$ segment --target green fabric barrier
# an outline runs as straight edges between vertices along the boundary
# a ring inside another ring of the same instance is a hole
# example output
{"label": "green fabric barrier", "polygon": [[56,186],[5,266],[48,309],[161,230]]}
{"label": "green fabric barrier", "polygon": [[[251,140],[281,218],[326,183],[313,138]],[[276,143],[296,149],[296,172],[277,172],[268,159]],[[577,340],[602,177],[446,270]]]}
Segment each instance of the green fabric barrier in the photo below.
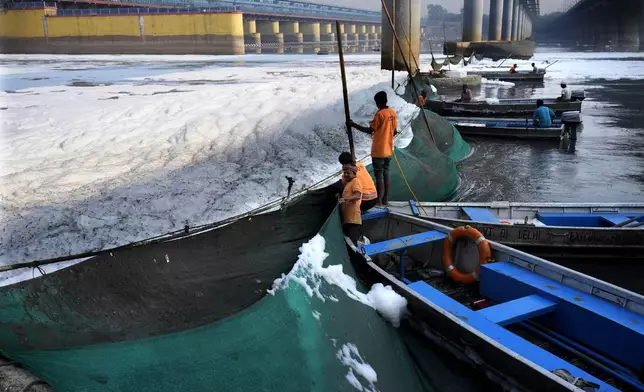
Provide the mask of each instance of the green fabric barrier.
{"label": "green fabric barrier", "polygon": [[[142,339],[64,349],[3,352],[6,356],[21,363],[46,381],[58,392],[105,391],[293,391],[357,391],[346,378],[349,368],[341,363],[337,355],[343,343],[352,343],[357,347],[363,360],[372,366],[377,373],[377,382],[372,385],[379,391],[416,391],[427,390],[425,383],[397,330],[379,316],[375,310],[349,298],[339,288],[323,283],[320,290],[326,295],[333,295],[337,302],[310,297],[300,285],[291,282],[288,288],[267,296],[248,308],[219,322],[182,332]],[[345,273],[355,276],[341,232],[339,212],[336,208],[320,232],[326,241],[325,252],[329,254],[324,266],[341,264]],[[367,293],[367,288],[358,282],[358,289]],[[356,374],[365,387],[370,384]],[[313,311],[319,312],[319,320],[314,317]]]}
{"label": "green fabric barrier", "polygon": [[[392,158],[389,171],[390,179],[390,201],[408,201],[413,199],[409,186],[420,202],[434,202],[448,199],[456,190],[459,184],[459,178],[456,163],[464,159],[470,154],[471,149],[451,123],[440,116],[428,110],[424,110],[436,144],[432,141],[424,119],[420,114],[411,122],[414,136],[410,144],[404,148],[394,150],[401,168],[399,168],[395,158]],[[368,169],[375,179],[371,164]]]}

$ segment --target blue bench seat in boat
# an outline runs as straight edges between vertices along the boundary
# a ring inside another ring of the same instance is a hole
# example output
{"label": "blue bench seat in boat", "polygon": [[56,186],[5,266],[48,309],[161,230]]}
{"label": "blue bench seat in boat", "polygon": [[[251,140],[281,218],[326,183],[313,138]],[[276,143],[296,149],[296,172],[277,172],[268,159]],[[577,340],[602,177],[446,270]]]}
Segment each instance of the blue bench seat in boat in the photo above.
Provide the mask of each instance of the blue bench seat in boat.
{"label": "blue bench seat in boat", "polygon": [[644,357],[640,354],[644,352],[644,316],[637,314],[615,304],[577,290],[508,262],[497,262],[481,266],[480,285],[479,290],[482,295],[496,302],[507,302],[528,296],[535,295],[557,303],[556,311],[547,314],[540,318],[540,322],[561,334],[570,337],[600,353],[604,354],[636,370],[644,369]]}
{"label": "blue bench seat in boat", "polygon": [[359,249],[363,254],[370,256],[385,253],[400,251],[411,247],[442,240],[447,236],[446,234],[438,231],[433,230],[417,234],[396,238],[389,240],[361,246]]}
{"label": "blue bench seat in boat", "polygon": [[490,211],[486,208],[461,207],[462,209],[468,216],[472,221],[484,222],[493,223],[500,223],[497,217]]}
{"label": "blue bench seat in boat", "polygon": [[411,283],[408,287],[442,309],[452,314],[466,324],[515,353],[549,372],[560,369],[565,369],[574,377],[579,377],[599,385],[599,391],[617,391],[617,389],[605,383],[566,361],[543,349],[518,336],[487,318],[484,311],[474,311],[459,303],[423,281]]}
{"label": "blue bench seat in boat", "polygon": [[388,209],[386,208],[373,208],[361,214],[361,216],[363,221],[372,220],[378,219],[386,217],[388,213]]}
{"label": "blue bench seat in boat", "polygon": [[615,214],[609,214],[605,215],[600,216],[611,225],[616,225],[624,222],[632,218],[632,216],[621,215]]}
{"label": "blue bench seat in boat", "polygon": [[604,227],[611,226],[623,222],[622,218],[628,219],[634,216],[621,215],[615,214],[594,214],[572,213],[552,213],[538,212],[535,217],[544,224],[550,226],[564,226],[587,227]]}
{"label": "blue bench seat in boat", "polygon": [[492,306],[478,311],[477,313],[482,315],[491,321],[499,325],[504,326],[525,320],[548,313],[554,310],[557,303],[537,295],[530,295],[518,299]]}

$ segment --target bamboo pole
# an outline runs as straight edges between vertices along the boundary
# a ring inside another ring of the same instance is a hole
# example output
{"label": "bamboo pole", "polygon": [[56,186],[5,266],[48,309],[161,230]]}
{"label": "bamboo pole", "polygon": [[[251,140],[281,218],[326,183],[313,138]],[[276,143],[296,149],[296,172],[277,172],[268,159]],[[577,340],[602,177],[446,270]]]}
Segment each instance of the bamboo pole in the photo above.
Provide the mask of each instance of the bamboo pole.
{"label": "bamboo pole", "polygon": [[348,93],[344,60],[343,51],[342,34],[341,36],[340,22],[336,20],[336,31],[338,42],[338,49],[341,72],[342,83],[343,87],[343,94],[346,125],[347,129],[346,130],[349,143],[350,147],[350,152],[354,160],[356,160],[354,143],[352,129],[348,124],[350,117],[350,111],[348,97]]}

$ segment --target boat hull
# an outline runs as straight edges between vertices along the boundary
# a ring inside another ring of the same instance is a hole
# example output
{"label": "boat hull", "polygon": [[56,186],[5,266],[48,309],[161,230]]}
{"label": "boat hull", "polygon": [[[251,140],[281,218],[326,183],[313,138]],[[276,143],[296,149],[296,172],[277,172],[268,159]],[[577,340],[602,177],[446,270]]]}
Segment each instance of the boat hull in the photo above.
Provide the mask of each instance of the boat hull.
{"label": "boat hull", "polygon": [[[498,103],[478,102],[465,103],[459,102],[452,102],[437,100],[431,100],[427,101],[426,108],[442,116],[483,117],[501,117],[528,116],[533,114],[536,108],[536,99],[527,99],[523,100],[502,100]],[[581,111],[582,101],[566,102],[559,102],[552,99],[544,100],[544,105],[553,110],[557,116],[561,116],[564,112],[571,111]]]}
{"label": "boat hull", "polygon": [[[514,249],[489,241],[494,262],[480,269],[479,284],[463,285],[456,283],[442,274],[444,244],[450,229],[442,225],[389,211],[383,215],[365,218],[362,230],[372,243],[355,249],[349,242],[351,259],[364,280],[391,285],[393,289],[406,298],[412,327],[416,328],[432,341],[447,349],[459,358],[480,370],[507,389],[534,391],[576,390],[573,386],[552,373],[563,368],[591,382],[605,382],[598,379],[593,380],[592,364],[572,358],[568,364],[553,358],[562,353],[542,346],[543,342],[526,335],[518,335],[526,340],[519,342],[505,335],[514,333],[515,322],[526,319],[503,318],[493,321],[506,329],[488,325],[494,318],[480,319],[482,314],[498,314],[499,309],[509,309],[494,299],[486,304],[486,298],[500,298],[498,291],[508,293],[501,302],[513,301],[529,295],[533,289],[517,292],[513,280],[530,281],[530,277],[516,277],[522,275],[535,276],[535,290],[565,292],[564,287],[572,287],[579,292],[574,299],[568,298],[565,306],[576,306],[576,301],[595,301],[602,298],[619,313],[625,308],[633,311],[633,320],[639,320],[642,311],[641,304],[644,298]],[[615,345],[604,345],[605,339],[579,332],[578,327],[558,323],[558,317],[540,319],[541,312],[526,316],[547,327],[562,331],[576,331],[571,335],[610,352],[622,336],[618,334],[611,335]],[[497,281],[485,272],[496,268],[515,270]],[[563,309],[554,311],[568,320],[577,316]],[[468,251],[463,248],[461,255],[465,255],[458,268],[474,268],[470,265],[465,267]],[[635,367],[642,361],[639,357],[629,357]],[[431,275],[414,273],[416,268],[427,271]],[[617,390],[604,384],[600,390]],[[641,340],[632,340],[634,345],[642,345]],[[505,280],[509,283],[495,285]],[[581,319],[575,319],[575,323],[581,323]]]}
{"label": "boat hull", "polygon": [[483,126],[476,124],[472,124],[465,122],[454,122],[453,124],[462,135],[469,136],[475,136],[501,138],[531,139],[546,140],[553,140],[558,141],[563,131],[563,126],[558,127],[540,128],[529,126],[525,127],[493,126]]}
{"label": "boat hull", "polygon": [[536,81],[539,82],[543,82],[545,73],[541,72],[537,73],[527,72],[519,72],[511,73],[506,70],[502,71],[467,71],[468,75],[475,75],[483,77],[487,79],[495,79],[504,81],[519,82],[528,81],[532,82]]}
{"label": "boat hull", "polygon": [[449,41],[444,44],[444,54],[449,56],[458,55],[469,57],[474,54],[489,58],[495,61],[508,58],[528,60],[533,57],[535,50],[535,42],[531,40],[524,40],[520,41],[491,41],[469,42],[461,42]]}

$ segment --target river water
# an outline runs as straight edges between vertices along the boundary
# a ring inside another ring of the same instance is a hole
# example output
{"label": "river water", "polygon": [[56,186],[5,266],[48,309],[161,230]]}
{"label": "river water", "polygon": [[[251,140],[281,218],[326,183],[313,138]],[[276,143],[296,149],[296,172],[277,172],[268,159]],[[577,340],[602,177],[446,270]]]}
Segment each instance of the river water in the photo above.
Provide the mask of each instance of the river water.
{"label": "river water", "polygon": [[[275,131],[266,125],[266,117],[278,115],[285,123],[301,109],[284,110],[301,99],[322,99],[314,90],[302,90],[303,83],[337,83],[328,81],[327,68],[337,74],[337,61],[314,56],[254,57],[252,62],[234,63],[235,59],[214,78],[210,72],[188,77],[187,81],[180,78],[128,81],[131,77],[150,78],[179,70],[195,71],[219,66],[218,60],[184,60],[169,66],[163,58],[154,63],[108,57],[88,57],[81,61],[71,59],[4,58],[3,65],[14,70],[0,79],[4,91],[2,109],[6,114],[16,111],[25,119],[10,130],[5,122],[4,134],[8,141],[9,133],[42,127],[39,137],[72,130],[76,133],[44,152],[49,160],[55,159],[76,142],[80,154],[86,150],[87,167],[68,169],[75,162],[65,155],[60,167],[68,171],[47,167],[53,174],[40,170],[37,164],[25,167],[3,180],[21,180],[35,189],[46,187],[56,180],[70,193],[81,186],[96,184],[97,171],[113,170],[115,178],[125,173],[138,180],[129,167],[123,168],[123,161],[132,160],[132,168],[148,164],[134,159],[140,149],[130,153],[115,151],[120,146],[152,144],[155,138],[162,141],[148,156],[158,160],[164,158],[165,143],[185,147],[168,149],[172,158],[187,150],[186,167],[199,167],[199,154],[184,146],[195,142],[191,129],[204,133],[212,126],[220,126],[222,138],[229,138],[242,131],[235,121],[222,122],[221,116],[243,112],[241,124],[256,123],[250,137],[262,142],[259,134]],[[557,48],[539,48],[534,60],[541,67],[551,65],[543,84],[518,84],[512,87],[489,84],[472,89],[481,97],[551,97],[559,95],[559,81],[566,80],[571,87],[585,89],[587,98],[583,105],[584,127],[574,148],[557,144],[477,139],[468,140],[474,149],[472,156],[459,164],[462,183],[454,199],[461,201],[486,201],[497,200],[551,202],[644,202],[644,85],[644,54],[568,52]],[[148,222],[158,222],[159,230],[166,230],[164,221],[171,212],[188,214],[199,205],[222,201],[213,210],[233,202],[221,195],[210,197],[206,183],[211,184],[220,172],[186,178],[186,171],[181,169],[180,174],[163,183],[157,177],[128,188],[127,199],[106,188],[90,203],[81,202],[57,207],[62,203],[37,205],[42,223],[28,233],[34,236],[55,226],[65,235],[104,230],[120,240],[136,237],[114,210],[121,208],[129,215],[130,198],[139,198],[155,209],[148,214]],[[490,391],[496,388],[441,350],[428,349],[422,355],[433,362],[430,391]],[[270,168],[274,175],[257,171],[240,179],[239,166],[227,165],[231,178],[226,187],[241,181],[255,185],[242,193],[258,192],[260,183],[284,179],[278,162]],[[378,69],[379,57],[372,55],[349,55],[350,85],[364,69]],[[222,94],[226,95],[216,118],[203,111],[194,116],[200,121],[185,121],[204,102],[213,105]],[[17,161],[25,156],[17,137],[13,144],[4,143],[3,152]],[[335,163],[322,160],[337,152],[324,150],[312,167],[329,172],[335,170]],[[291,160],[308,156],[306,140],[289,146]],[[267,68],[265,73],[248,83],[248,73],[251,68]],[[244,88],[253,93],[255,98],[240,94],[234,84],[246,78]],[[167,128],[181,127],[183,134],[167,136],[160,132],[168,123]],[[118,134],[139,131],[143,136],[135,140],[121,139]],[[241,156],[246,163],[248,156],[275,156],[260,149]],[[70,244],[47,239],[42,242],[47,249]],[[423,343],[412,332],[404,336],[419,348]],[[202,86],[213,87],[196,98],[186,101]],[[252,87],[281,77],[278,81],[264,90]],[[164,189],[158,196],[142,188],[158,189],[161,182]],[[52,105],[64,93],[69,104]],[[321,124],[316,130],[321,136],[331,132]],[[186,124],[172,124],[173,118],[183,118]],[[6,211],[22,211],[18,205],[10,205]],[[456,95],[457,91],[440,91],[444,96]],[[328,106],[342,112],[342,107],[332,102]],[[530,61],[519,61],[520,68],[529,66]],[[186,193],[194,194],[196,199],[186,199]],[[101,152],[102,146],[110,150],[110,155]],[[39,157],[32,154],[27,157],[35,162]],[[145,199],[136,194],[153,195]],[[322,94],[336,94],[325,90]]]}
{"label": "river water", "polygon": [[[554,97],[560,93],[560,82],[565,80],[573,89],[584,89],[587,97],[582,106],[584,124],[575,146],[546,142],[524,142],[481,139],[469,140],[475,151],[472,157],[460,164],[462,186],[454,199],[460,201],[488,201],[497,200],[547,202],[644,202],[644,113],[641,109],[644,105],[644,55],[628,53],[586,53],[568,52],[554,48],[539,48],[534,60],[542,68],[546,62],[560,61],[549,68],[544,84],[518,83],[513,88],[483,87],[473,88],[473,93],[482,96],[503,98]],[[522,61],[519,66],[528,66],[530,62]]]}

